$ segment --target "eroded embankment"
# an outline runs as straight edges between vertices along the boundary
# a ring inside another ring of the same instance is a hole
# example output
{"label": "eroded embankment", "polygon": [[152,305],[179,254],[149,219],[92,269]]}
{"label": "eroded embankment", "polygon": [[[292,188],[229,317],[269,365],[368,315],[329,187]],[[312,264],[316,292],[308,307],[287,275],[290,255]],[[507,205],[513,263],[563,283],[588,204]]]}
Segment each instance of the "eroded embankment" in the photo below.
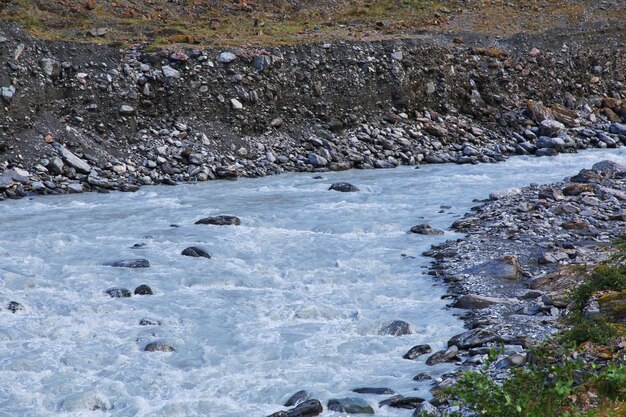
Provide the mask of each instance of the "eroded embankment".
{"label": "eroded embankment", "polygon": [[620,146],[624,139],[624,58],[620,43],[622,27],[589,28],[565,34],[555,32],[531,38],[521,35],[505,40],[469,35],[450,38],[442,35],[374,43],[341,43],[261,49],[246,48],[147,52],[140,49],[120,50],[105,46],[36,41],[11,24],[3,24],[0,49],[7,62],[0,70],[3,104],[0,121],[1,196],[11,198],[25,195],[115,189],[131,191],[144,184],[264,175],[288,171],[339,170],[354,168],[385,168],[403,164],[454,162],[461,163],[494,162],[513,154],[547,155],[584,148]]}

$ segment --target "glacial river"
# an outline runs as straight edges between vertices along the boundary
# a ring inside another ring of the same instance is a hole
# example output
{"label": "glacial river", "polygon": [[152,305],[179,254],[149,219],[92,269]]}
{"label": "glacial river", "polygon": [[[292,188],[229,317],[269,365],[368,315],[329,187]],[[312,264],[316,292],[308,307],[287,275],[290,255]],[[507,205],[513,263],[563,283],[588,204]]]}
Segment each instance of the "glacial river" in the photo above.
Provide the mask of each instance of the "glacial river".
{"label": "glacial river", "polygon": [[[426,355],[412,362],[401,358],[414,345],[427,343],[439,351],[453,335],[463,331],[463,324],[446,305],[444,285],[426,274],[430,260],[419,255],[433,244],[462,236],[448,231],[442,236],[424,236],[407,233],[411,226],[425,222],[442,230],[492,191],[561,179],[604,158],[626,163],[626,149],[594,151],[548,158],[518,157],[500,164],[430,166],[320,174],[288,174],[272,177],[182,185],[146,187],[136,193],[89,194],[45,197],[0,202],[0,417],[33,416],[262,417],[284,408],[280,405],[293,393],[303,388],[325,404],[330,397],[360,396],[350,391],[358,387],[389,387],[401,394],[427,396],[430,383],[411,380],[417,373],[428,372],[435,378],[452,369],[452,365],[425,366]],[[112,287],[134,288],[142,283],[151,286],[155,295],[113,299],[103,292]],[[396,318],[412,323],[417,333],[398,337],[378,335],[380,328]],[[195,220],[220,213],[240,216],[241,226],[194,225]],[[145,257],[151,268],[129,269],[102,266],[106,261]],[[377,402],[385,397],[363,395],[381,416],[411,416],[411,410],[378,409]],[[327,191],[331,183],[345,180],[362,189],[357,194]],[[202,246],[213,256],[209,259],[180,256],[187,246]],[[174,345],[176,352],[143,352],[146,343],[160,341]],[[25,309],[12,314],[5,308],[9,301],[18,301]],[[155,326],[140,326],[142,318],[161,323]]]}

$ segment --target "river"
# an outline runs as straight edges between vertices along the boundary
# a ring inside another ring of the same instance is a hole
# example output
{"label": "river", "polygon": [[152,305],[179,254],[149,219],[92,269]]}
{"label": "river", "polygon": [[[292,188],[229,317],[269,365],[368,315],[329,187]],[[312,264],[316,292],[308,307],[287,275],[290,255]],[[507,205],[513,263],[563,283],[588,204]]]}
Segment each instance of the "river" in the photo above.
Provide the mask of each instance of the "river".
{"label": "river", "polygon": [[[265,416],[281,409],[281,404],[293,393],[303,388],[324,404],[331,397],[359,396],[349,391],[358,387],[388,387],[404,395],[428,396],[429,382],[412,381],[413,376],[424,371],[436,377],[452,369],[453,365],[425,366],[426,355],[410,362],[401,356],[414,345],[428,343],[435,350],[443,348],[450,337],[463,331],[463,324],[446,305],[444,285],[426,274],[430,260],[419,255],[433,244],[463,236],[448,231],[442,236],[425,236],[407,233],[411,226],[422,223],[444,229],[492,191],[559,180],[604,158],[626,163],[625,149],[589,151],[549,158],[517,157],[501,164],[445,165],[315,174],[290,174],[256,179],[147,187],[135,193],[90,194],[40,197],[0,203],[0,376],[0,416],[127,416],[174,417],[214,416],[218,417]],[[103,292],[112,287],[134,288],[142,283],[151,286],[155,295],[113,299]],[[380,328],[395,318],[412,323],[417,333],[398,337],[378,335]],[[241,226],[195,225],[195,220],[215,214],[232,214],[241,218]],[[102,263],[127,258],[147,258],[152,267],[143,269],[112,268]],[[146,343],[159,340],[174,345],[176,352],[143,352]],[[328,191],[331,182],[348,181],[362,190],[353,194]],[[202,246],[213,256],[209,259],[180,256],[187,246]],[[411,416],[411,410],[378,409],[375,414],[383,416]],[[4,307],[14,299],[25,308],[13,315]],[[162,323],[157,326],[139,326],[142,318]],[[374,406],[382,397],[362,396]]]}

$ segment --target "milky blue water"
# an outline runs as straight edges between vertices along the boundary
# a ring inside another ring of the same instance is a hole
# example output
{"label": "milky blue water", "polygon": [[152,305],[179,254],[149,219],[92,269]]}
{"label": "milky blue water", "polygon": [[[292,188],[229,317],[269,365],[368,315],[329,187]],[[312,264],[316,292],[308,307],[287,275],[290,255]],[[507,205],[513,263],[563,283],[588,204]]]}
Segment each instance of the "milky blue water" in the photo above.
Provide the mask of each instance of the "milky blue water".
{"label": "milky blue water", "polygon": [[[401,358],[413,345],[427,343],[438,351],[450,337],[463,330],[462,324],[444,304],[445,288],[425,273],[429,260],[419,255],[433,244],[462,236],[448,231],[444,236],[423,236],[407,233],[411,226],[425,222],[443,229],[492,191],[530,184],[553,182],[607,157],[626,164],[625,150],[605,150],[547,158],[514,158],[502,164],[467,166],[446,165],[322,174],[323,180],[312,179],[315,174],[289,174],[258,179],[144,188],[137,193],[85,194],[0,202],[0,416],[148,416],[152,417],[237,416],[264,416],[282,409],[281,404],[297,390],[304,389],[323,402],[332,397],[348,396],[354,387],[389,387],[404,395],[428,395],[429,384],[412,381],[413,375],[428,371],[435,377],[451,369],[452,365],[425,366],[426,355],[413,362]],[[156,295],[114,299],[103,293],[110,287],[134,288],[142,283],[152,287]],[[380,329],[394,318],[411,322],[417,333],[400,337],[377,335]],[[194,225],[195,220],[220,213],[240,216],[241,226]],[[147,258],[152,266],[146,269],[126,269],[101,266],[103,262],[131,258]],[[330,183],[347,180],[362,189],[357,194],[328,191]],[[212,259],[181,257],[181,251],[191,245],[205,247]],[[143,352],[146,343],[162,340],[175,346],[176,352]],[[411,416],[411,410],[377,409],[379,397],[365,396],[382,416]],[[26,308],[13,314],[3,307],[14,299]],[[140,319],[160,320],[161,326],[139,326]],[[133,250],[132,245],[143,242],[145,247]]]}

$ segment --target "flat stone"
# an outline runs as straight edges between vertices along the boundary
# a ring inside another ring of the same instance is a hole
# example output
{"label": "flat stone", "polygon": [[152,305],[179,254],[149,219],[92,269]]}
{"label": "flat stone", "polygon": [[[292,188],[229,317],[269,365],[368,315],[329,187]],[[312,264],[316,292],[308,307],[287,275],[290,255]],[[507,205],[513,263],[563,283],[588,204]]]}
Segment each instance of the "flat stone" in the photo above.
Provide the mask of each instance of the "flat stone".
{"label": "flat stone", "polygon": [[121,260],[108,262],[103,264],[105,266],[117,267],[130,268],[145,268],[150,267],[148,260],[144,259],[129,259],[127,260]]}
{"label": "flat stone", "polygon": [[432,349],[430,345],[426,344],[421,344],[423,345],[417,345],[411,348],[403,357],[405,359],[413,360],[419,356],[429,353],[431,353]]}
{"label": "flat stone", "polygon": [[361,394],[382,395],[384,395],[395,394],[395,393],[392,389],[388,388],[381,388],[361,387],[363,388],[359,388],[353,389],[353,392]]}
{"label": "flat stone", "polygon": [[493,305],[502,304],[515,304],[517,300],[509,298],[501,298],[491,297],[473,294],[468,294],[460,297],[453,305],[453,307],[463,309],[481,309],[486,308]]}
{"label": "flat stone", "polygon": [[406,397],[401,395],[397,395],[379,402],[379,407],[388,406],[393,408],[410,409],[414,409],[420,404],[425,401],[423,398],[417,397]]}
{"label": "flat stone", "polygon": [[489,277],[494,278],[510,280],[517,280],[523,277],[523,269],[517,257],[512,255],[504,255],[499,258],[491,260],[479,265],[477,265],[466,270],[465,273],[478,274]]}
{"label": "flat stone", "polygon": [[224,64],[228,64],[232,62],[237,59],[237,57],[234,53],[228,52],[222,52],[218,57],[219,62]]}
{"label": "flat stone", "polygon": [[434,405],[427,401],[425,401],[417,406],[413,414],[413,417],[441,417],[441,413],[439,411]]}
{"label": "flat stone", "polygon": [[242,223],[238,217],[230,215],[219,215],[217,216],[213,216],[201,219],[195,222],[195,224],[220,225],[218,226],[229,225],[239,225]]}
{"label": "flat stone", "polygon": [[169,78],[178,79],[182,76],[181,75],[179,71],[169,66],[163,66],[162,69],[162,73],[165,78]]}
{"label": "flat stone", "polygon": [[436,229],[433,229],[430,225],[426,224],[422,224],[414,226],[409,230],[413,233],[424,235],[440,235],[444,234],[444,231]]}
{"label": "flat stone", "polygon": [[327,409],[331,411],[335,411],[344,413],[365,414],[374,414],[374,410],[368,402],[363,399],[354,397],[347,397],[349,398],[334,399],[330,399],[327,404]]}
{"label": "flat stone", "polygon": [[57,142],[53,142],[51,145],[57,152],[65,161],[67,163],[78,171],[87,174],[91,173],[91,166],[86,162],[78,157],[70,151],[63,146]]}

